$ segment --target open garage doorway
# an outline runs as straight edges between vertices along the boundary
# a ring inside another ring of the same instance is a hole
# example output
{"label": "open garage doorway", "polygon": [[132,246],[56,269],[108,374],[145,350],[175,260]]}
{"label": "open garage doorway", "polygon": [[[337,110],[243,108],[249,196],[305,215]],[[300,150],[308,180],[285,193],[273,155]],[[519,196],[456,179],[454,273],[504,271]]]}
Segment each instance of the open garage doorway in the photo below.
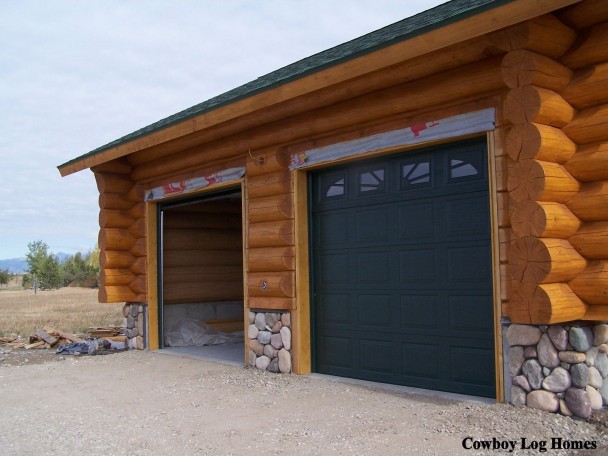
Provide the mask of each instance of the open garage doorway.
{"label": "open garage doorway", "polygon": [[242,201],[241,188],[194,198],[165,203],[159,206],[159,268],[158,272],[159,296],[159,331],[160,347],[172,353],[236,364],[244,365],[244,316]]}

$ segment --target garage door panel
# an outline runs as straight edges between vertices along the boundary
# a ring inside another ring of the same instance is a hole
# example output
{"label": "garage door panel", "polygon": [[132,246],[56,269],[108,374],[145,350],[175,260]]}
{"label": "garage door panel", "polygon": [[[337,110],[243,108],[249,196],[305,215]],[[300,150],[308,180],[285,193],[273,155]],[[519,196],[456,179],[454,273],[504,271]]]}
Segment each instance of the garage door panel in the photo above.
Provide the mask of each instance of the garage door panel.
{"label": "garage door panel", "polygon": [[486,150],[485,141],[470,141],[454,145],[437,147],[430,152],[405,154],[346,165],[312,174],[312,194],[317,195],[312,204],[313,324],[316,371],[330,374],[484,396],[494,396],[494,329],[490,227]]}
{"label": "garage door panel", "polygon": [[401,327],[405,329],[438,329],[440,319],[439,300],[437,295],[424,295],[412,294],[410,295],[401,295],[400,304],[400,319]]}

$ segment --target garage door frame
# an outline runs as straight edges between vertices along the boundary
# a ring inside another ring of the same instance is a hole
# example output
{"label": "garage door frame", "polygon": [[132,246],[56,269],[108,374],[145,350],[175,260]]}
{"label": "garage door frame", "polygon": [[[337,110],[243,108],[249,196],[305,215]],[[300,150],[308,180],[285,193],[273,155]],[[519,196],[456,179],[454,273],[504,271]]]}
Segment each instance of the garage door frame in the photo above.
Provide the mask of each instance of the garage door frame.
{"label": "garage door frame", "polygon": [[[294,331],[297,359],[297,371],[294,363],[294,371],[300,373],[311,372],[312,362],[312,345],[314,326],[311,313],[312,283],[312,265],[310,261],[311,249],[308,241],[313,237],[310,232],[311,206],[308,178],[309,172],[374,157],[401,154],[409,152],[414,153],[425,148],[441,144],[449,144],[473,137],[481,137],[479,134],[461,138],[452,138],[448,141],[441,141],[410,147],[384,153],[371,152],[337,162],[327,163],[294,171],[295,228],[296,232],[296,279],[298,306],[293,316],[295,320]],[[495,380],[497,402],[504,402],[504,376],[501,316],[501,287],[505,285],[501,281],[499,249],[496,157],[500,152],[495,139],[495,131],[488,131],[485,136],[487,142],[488,190],[490,205],[491,256],[494,311]]]}

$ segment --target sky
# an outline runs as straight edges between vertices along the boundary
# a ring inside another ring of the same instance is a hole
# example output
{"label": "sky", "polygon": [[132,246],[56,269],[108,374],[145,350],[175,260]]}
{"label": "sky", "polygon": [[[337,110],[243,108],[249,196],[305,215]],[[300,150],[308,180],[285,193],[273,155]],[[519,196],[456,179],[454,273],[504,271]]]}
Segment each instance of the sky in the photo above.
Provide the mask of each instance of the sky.
{"label": "sky", "polygon": [[0,259],[25,257],[29,242],[43,240],[54,253],[88,252],[96,245],[98,232],[98,194],[92,172],[87,170],[62,178],[57,166],[156,121],[220,94],[279,68],[445,2],[428,0],[232,0],[0,0]]}

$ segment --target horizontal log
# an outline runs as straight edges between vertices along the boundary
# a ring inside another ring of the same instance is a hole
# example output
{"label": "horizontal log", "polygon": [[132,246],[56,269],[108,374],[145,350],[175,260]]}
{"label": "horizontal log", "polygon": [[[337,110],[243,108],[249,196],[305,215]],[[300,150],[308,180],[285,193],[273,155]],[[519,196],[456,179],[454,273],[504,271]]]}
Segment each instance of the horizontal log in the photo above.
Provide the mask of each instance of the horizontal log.
{"label": "horizontal log", "polygon": [[608,261],[590,261],[586,269],[573,280],[569,284],[570,288],[584,301],[588,304],[593,305],[608,305]]}
{"label": "horizontal log", "polygon": [[260,198],[253,198],[248,201],[248,219],[250,223],[265,222],[279,220],[292,219],[294,216],[292,198],[292,194],[288,193],[289,194],[277,195]]}
{"label": "horizontal log", "polygon": [[128,269],[134,264],[135,258],[130,252],[126,251],[110,251],[101,249],[100,252],[100,268],[105,269]]}
{"label": "horizontal log", "polygon": [[169,283],[165,284],[163,292],[163,301],[167,304],[219,301],[231,301],[242,300],[244,295],[242,282],[234,281],[236,282],[210,282],[203,284],[189,284],[185,283],[177,284],[173,284]]}
{"label": "horizontal log", "polygon": [[520,237],[531,236],[549,238],[559,238],[566,239],[575,234],[581,225],[581,222],[564,204],[552,202],[522,201],[515,206],[511,219],[513,231]]}
{"label": "horizontal log", "polygon": [[533,86],[526,86],[512,89],[508,94],[505,100],[504,107],[505,117],[514,124],[518,124],[532,122],[557,127],[563,127],[569,124],[573,120],[575,112],[573,108],[565,101],[561,95],[556,92],[551,90]]}
{"label": "horizontal log", "polygon": [[250,273],[255,272],[289,271],[295,269],[295,252],[294,247],[269,247],[267,248],[250,248],[247,253],[248,263],[247,268]]}
{"label": "horizontal log", "polygon": [[563,64],[572,69],[578,69],[600,63],[608,62],[608,24],[603,23],[592,27],[585,33],[581,35],[577,42],[568,53],[563,56],[560,60]]}
{"label": "horizontal log", "polygon": [[608,103],[608,62],[588,67],[578,71],[575,73],[570,83],[560,92],[563,98],[570,104],[577,109],[581,109]]}
{"label": "horizontal log", "polygon": [[597,322],[608,321],[608,306],[591,305],[587,307],[587,311],[582,320]]}
{"label": "horizontal log", "polygon": [[146,218],[140,218],[135,220],[128,228],[129,233],[136,239],[140,238],[145,237],[146,233]]}
{"label": "horizontal log", "polygon": [[179,151],[179,158],[171,155],[139,166],[133,171],[132,176],[137,182],[154,179],[160,173],[168,174],[199,165],[210,160],[210,155],[227,158],[248,154],[248,150],[254,150],[288,142],[296,142],[304,138],[366,122],[370,122],[396,115],[404,115],[404,109],[410,112],[434,108],[438,105],[460,101],[468,97],[477,97],[500,90],[505,86],[500,73],[499,58],[490,58],[482,61],[463,66],[414,81],[409,82],[358,97],[297,116],[288,116],[271,124],[266,124],[237,135],[209,143],[190,151]]}
{"label": "horizontal log", "polygon": [[99,226],[102,228],[129,228],[133,224],[134,220],[131,216],[128,211],[122,210],[102,209],[99,213]]}
{"label": "horizontal log", "polygon": [[572,77],[572,71],[560,63],[548,57],[522,49],[507,53],[503,59],[501,67],[503,78],[508,87],[513,88],[531,85],[548,89],[553,90],[558,92],[567,85]]}
{"label": "horizontal log", "polygon": [[142,237],[137,239],[131,248],[130,251],[135,257],[139,257],[146,256],[146,238]]}
{"label": "horizontal log", "polygon": [[520,287],[513,292],[512,297],[506,305],[506,312],[512,323],[523,324],[552,324],[577,320],[583,317],[587,308],[577,295],[564,283],[554,283],[535,286]]}
{"label": "horizontal log", "polygon": [[202,213],[200,215],[193,213],[188,213],[184,214],[177,212],[166,212],[162,222],[165,229],[240,229],[242,225],[242,216],[240,213],[236,214],[227,213],[219,214],[210,213],[206,214]]}
{"label": "horizontal log", "polygon": [[489,35],[488,40],[497,48],[507,52],[522,49],[526,49],[553,58],[561,57],[572,45],[576,38],[576,32],[552,15],[544,15],[522,23],[500,30]]}
{"label": "horizontal log", "polygon": [[523,285],[535,285],[545,283],[567,282],[582,272],[586,266],[586,261],[572,246],[567,240],[550,238],[523,237],[512,243],[509,254],[509,267],[512,280]]}
{"label": "horizontal log", "polygon": [[263,152],[250,151],[250,155],[247,161],[246,169],[247,176],[253,176],[284,171],[288,169],[290,158],[286,151],[282,148],[273,148],[272,150]]}
{"label": "horizontal log", "polygon": [[147,271],[147,258],[143,256],[141,257],[135,258],[129,269],[135,275],[146,275]]}
{"label": "horizontal log", "polygon": [[288,194],[293,192],[293,185],[290,172],[288,171],[283,172],[273,173],[250,177],[247,180],[247,192],[249,200],[271,196]]}
{"label": "horizontal log", "polygon": [[95,178],[99,192],[102,193],[106,192],[113,193],[121,193],[126,194],[134,187],[134,183],[128,175],[121,174],[101,173],[94,173]]}
{"label": "horizontal log", "polygon": [[580,181],[585,182],[604,180],[608,180],[608,142],[593,144],[579,147],[577,152],[565,165],[568,172],[574,177]]}
{"label": "horizontal log", "polygon": [[510,226],[510,215],[509,200],[509,196],[508,192],[498,192],[496,201],[497,205],[497,222],[499,227],[506,227]]}
{"label": "horizontal log", "polygon": [[510,246],[511,241],[511,237],[512,232],[511,228],[499,228],[498,232],[499,234],[499,261],[504,262],[508,261],[508,254]]}
{"label": "horizontal log", "polygon": [[560,20],[569,26],[575,29],[584,29],[608,20],[608,3],[604,0],[586,0],[563,9],[558,12],[557,15]]}
{"label": "horizontal log", "polygon": [[249,224],[248,236],[247,239],[249,248],[290,246],[294,244],[294,224],[293,220],[285,220],[281,221],[277,221],[258,223],[253,223]]}
{"label": "horizontal log", "polygon": [[163,244],[166,251],[177,250],[203,250],[210,249],[241,250],[243,243],[241,230],[207,230],[203,231],[191,230],[178,230],[174,231],[165,231],[163,238]]}
{"label": "horizontal log", "polygon": [[128,269],[122,269],[100,269],[100,282],[105,286],[125,286],[129,284],[136,276]]}
{"label": "horizontal log", "polygon": [[570,175],[563,166],[558,164],[544,161],[532,160],[522,160],[517,163],[511,168],[508,183],[509,192],[511,197],[516,201],[524,201],[529,200],[557,202],[565,202],[574,197],[580,189],[580,183]]}
{"label": "horizontal log", "polygon": [[604,104],[596,107],[589,108],[579,112],[574,118],[571,123],[564,127],[564,131],[576,144],[588,144],[608,141],[608,104]]}
{"label": "horizontal log", "polygon": [[129,211],[129,214],[135,219],[145,218],[146,214],[146,203],[142,202],[133,204],[132,205]]}
{"label": "horizontal log", "polygon": [[129,251],[134,245],[136,240],[126,229],[114,228],[104,228],[99,230],[98,242],[100,250],[115,251]]}
{"label": "horizontal log", "polygon": [[228,250],[215,248],[214,249],[198,250],[174,251],[164,250],[163,263],[165,268],[184,267],[225,266],[238,264],[243,261],[243,254],[242,249]]}
{"label": "horizontal log", "polygon": [[506,150],[509,157],[515,161],[530,159],[553,162],[563,164],[572,158],[576,151],[576,146],[561,129],[545,125],[533,123],[523,123],[513,126],[510,130],[506,139]]}
{"label": "horizontal log", "polygon": [[295,297],[295,272],[290,271],[286,272],[275,272],[249,273],[247,279],[248,295],[251,297]]}
{"label": "horizontal log", "polygon": [[103,192],[99,194],[99,205],[100,209],[125,210],[130,210],[133,206],[133,202],[128,201],[123,194],[117,193],[113,193]]}
{"label": "horizontal log", "polygon": [[253,310],[281,310],[296,309],[296,302],[295,298],[269,297],[248,297],[248,307]]}
{"label": "horizontal log", "polygon": [[573,247],[584,257],[590,259],[608,259],[608,221],[601,221],[599,222],[593,222],[584,224],[569,240]]}
{"label": "horizontal log", "polygon": [[207,268],[207,271],[201,272],[179,272],[169,269],[163,273],[163,278],[165,283],[175,285],[185,283],[195,284],[197,283],[203,286],[207,283],[220,282],[229,282],[234,283],[239,282],[243,283],[243,269],[234,271],[217,271],[215,267],[212,268]]}
{"label": "horizontal log", "polygon": [[99,288],[98,299],[100,303],[108,303],[131,302],[145,302],[145,294],[139,294],[135,293],[127,286],[103,286]]}
{"label": "horizontal log", "polygon": [[144,275],[137,275],[129,285],[129,287],[134,293],[139,294],[146,293],[147,291],[147,287],[146,276]]}
{"label": "horizontal log", "polygon": [[582,185],[580,190],[570,199],[566,203],[569,209],[580,219],[584,221],[603,221],[608,220],[608,181],[598,181],[600,182],[587,183]]}
{"label": "horizontal log", "polygon": [[145,196],[144,187],[141,185],[137,184],[132,187],[130,191],[126,192],[126,198],[130,201],[134,202],[135,203],[142,202],[145,200]]}

